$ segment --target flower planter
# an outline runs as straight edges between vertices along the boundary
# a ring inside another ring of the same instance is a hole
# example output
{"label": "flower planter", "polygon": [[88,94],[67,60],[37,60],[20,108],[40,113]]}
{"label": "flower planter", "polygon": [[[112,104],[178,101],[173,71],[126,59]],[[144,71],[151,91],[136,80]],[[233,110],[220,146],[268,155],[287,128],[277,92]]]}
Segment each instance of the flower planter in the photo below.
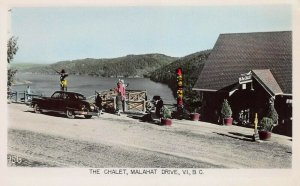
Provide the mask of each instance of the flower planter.
{"label": "flower planter", "polygon": [[195,121],[199,121],[200,119],[200,114],[198,113],[191,113],[190,116],[191,120]]}
{"label": "flower planter", "polygon": [[172,125],[172,120],[167,118],[161,118],[161,124],[164,125],[168,125],[168,126]]}
{"label": "flower planter", "polygon": [[233,121],[233,118],[224,118],[223,120],[223,124],[228,126],[232,125]]}
{"label": "flower planter", "polygon": [[271,137],[271,132],[267,131],[261,131],[257,132],[259,133],[259,139],[262,140],[269,140]]}

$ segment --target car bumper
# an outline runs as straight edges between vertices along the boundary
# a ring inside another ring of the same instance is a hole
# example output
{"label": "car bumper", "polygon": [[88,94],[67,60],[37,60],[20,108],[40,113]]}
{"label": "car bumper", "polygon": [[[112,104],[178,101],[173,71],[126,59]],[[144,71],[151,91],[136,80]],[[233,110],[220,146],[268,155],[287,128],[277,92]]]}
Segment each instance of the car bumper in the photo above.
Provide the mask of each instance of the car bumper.
{"label": "car bumper", "polygon": [[77,115],[85,115],[98,116],[99,114],[99,112],[95,112],[83,111],[74,111],[74,114]]}

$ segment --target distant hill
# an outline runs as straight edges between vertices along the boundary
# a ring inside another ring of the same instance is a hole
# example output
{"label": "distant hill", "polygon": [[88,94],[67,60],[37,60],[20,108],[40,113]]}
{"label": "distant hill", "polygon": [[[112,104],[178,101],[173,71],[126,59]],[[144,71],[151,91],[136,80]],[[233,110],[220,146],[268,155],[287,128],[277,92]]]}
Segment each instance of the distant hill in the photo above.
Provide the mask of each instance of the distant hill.
{"label": "distant hill", "polygon": [[194,91],[192,91],[192,87],[193,87],[196,81],[204,66],[206,59],[209,57],[211,50],[207,50],[194,53],[178,59],[171,63],[158,69],[151,73],[150,79],[154,81],[163,83],[168,85],[172,90],[175,97],[177,93],[177,81],[175,72],[178,67],[182,68],[183,72],[184,97],[186,105],[194,106],[193,104],[199,105],[199,101],[201,101],[201,95]]}
{"label": "distant hill", "polygon": [[51,74],[55,73],[54,69],[55,70],[59,71],[64,68],[69,74],[86,75],[100,76],[107,77],[149,77],[151,72],[155,70],[172,62],[178,58],[168,56],[161,54],[143,54],[141,55],[128,55],[123,57],[106,59],[93,59],[91,58],[74,60],[70,61],[63,61],[55,63],[50,65],[30,66],[25,67],[16,65],[16,68],[21,72],[27,72],[38,73]]}
{"label": "distant hill", "polygon": [[18,69],[20,71],[25,71],[32,68],[43,67],[48,65],[41,64],[27,63],[12,63],[10,64],[12,68]]}
{"label": "distant hill", "polygon": [[164,83],[170,85],[170,87],[176,87],[176,76],[175,72],[177,68],[181,67],[183,71],[184,75],[184,84],[186,85],[190,85],[188,84],[194,85],[194,84],[197,79],[199,74],[202,70],[204,66],[205,62],[209,55],[211,50],[204,50],[206,51],[202,51],[194,53],[178,59],[171,63],[165,66],[152,72],[150,76],[151,80]]}

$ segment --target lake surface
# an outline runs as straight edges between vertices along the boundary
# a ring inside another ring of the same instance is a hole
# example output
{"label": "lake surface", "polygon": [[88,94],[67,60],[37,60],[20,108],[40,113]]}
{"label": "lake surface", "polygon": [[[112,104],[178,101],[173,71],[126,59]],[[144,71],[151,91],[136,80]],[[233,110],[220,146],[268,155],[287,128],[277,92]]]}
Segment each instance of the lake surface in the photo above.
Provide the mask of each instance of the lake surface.
{"label": "lake surface", "polygon": [[[44,96],[51,96],[53,92],[60,89],[59,80],[59,75],[46,75],[42,74],[20,73],[16,73],[16,80],[21,81],[30,81],[30,84],[15,85],[11,88],[15,91],[25,91],[28,85],[29,85],[33,94],[41,94]],[[68,91],[72,91],[81,93],[87,97],[95,95],[95,91],[100,91],[107,90],[111,89],[115,87],[118,80],[118,78],[111,78],[97,77],[77,75],[71,75],[66,78],[68,81]],[[147,90],[148,99],[150,99],[155,95],[160,95],[165,102],[172,103],[176,103],[175,99],[170,88],[167,85],[151,81],[149,78],[123,78],[126,84],[130,83],[127,89],[132,90]]]}

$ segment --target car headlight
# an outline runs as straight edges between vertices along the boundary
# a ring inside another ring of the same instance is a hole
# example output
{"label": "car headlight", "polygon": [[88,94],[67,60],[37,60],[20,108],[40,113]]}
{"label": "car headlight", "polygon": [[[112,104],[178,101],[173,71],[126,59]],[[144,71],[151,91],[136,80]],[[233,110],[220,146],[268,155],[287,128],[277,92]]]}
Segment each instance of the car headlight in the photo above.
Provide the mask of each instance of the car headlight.
{"label": "car headlight", "polygon": [[93,110],[96,108],[92,105],[90,105],[90,109]]}

